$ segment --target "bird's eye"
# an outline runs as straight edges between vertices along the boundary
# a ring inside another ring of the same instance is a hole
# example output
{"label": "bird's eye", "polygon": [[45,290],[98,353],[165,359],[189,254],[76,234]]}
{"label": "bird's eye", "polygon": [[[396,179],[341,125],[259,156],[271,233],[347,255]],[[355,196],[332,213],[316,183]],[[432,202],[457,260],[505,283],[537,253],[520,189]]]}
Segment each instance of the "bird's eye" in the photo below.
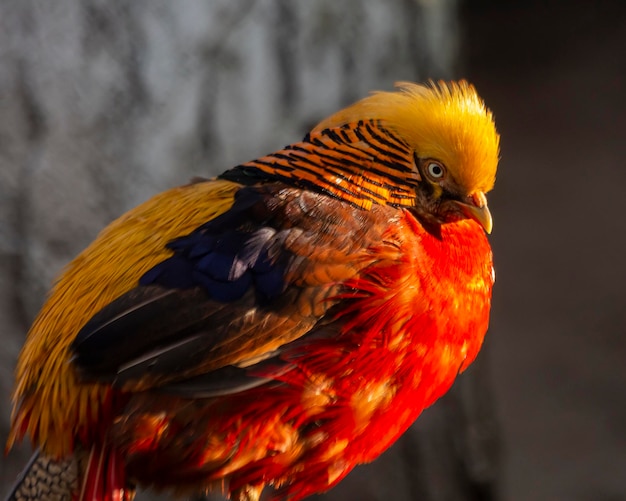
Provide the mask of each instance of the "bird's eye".
{"label": "bird's eye", "polygon": [[430,162],[427,166],[427,170],[429,175],[434,179],[441,179],[444,175],[445,174],[445,170],[443,166],[439,163],[435,162]]}

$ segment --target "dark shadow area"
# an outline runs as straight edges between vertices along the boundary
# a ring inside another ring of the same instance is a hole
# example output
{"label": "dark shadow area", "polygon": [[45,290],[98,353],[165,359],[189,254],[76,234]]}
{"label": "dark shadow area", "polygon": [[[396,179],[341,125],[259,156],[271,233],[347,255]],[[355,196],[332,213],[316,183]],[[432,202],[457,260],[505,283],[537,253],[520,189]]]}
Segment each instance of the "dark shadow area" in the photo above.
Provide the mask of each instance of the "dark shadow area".
{"label": "dark shadow area", "polygon": [[505,491],[509,500],[626,500],[626,399],[624,279],[626,275],[626,225],[622,219],[626,209],[625,131],[626,125],[626,2],[505,1],[467,1],[464,10],[464,75],[474,83],[495,114],[502,137],[502,157],[496,189],[489,197],[495,224],[492,239],[496,260],[497,278],[490,338],[496,398],[505,444]]}

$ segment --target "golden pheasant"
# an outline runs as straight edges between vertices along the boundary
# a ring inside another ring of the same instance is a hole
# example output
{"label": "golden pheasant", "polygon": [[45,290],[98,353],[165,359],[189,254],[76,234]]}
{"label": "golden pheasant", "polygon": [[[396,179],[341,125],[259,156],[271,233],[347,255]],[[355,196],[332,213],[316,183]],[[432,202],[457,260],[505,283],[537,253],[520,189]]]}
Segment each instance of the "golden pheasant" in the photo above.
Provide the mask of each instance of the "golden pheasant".
{"label": "golden pheasant", "polygon": [[39,451],[10,495],[10,499],[130,500],[136,485],[189,494],[221,489],[234,500],[258,500],[262,489],[270,485],[272,498],[297,500],[336,485],[356,464],[370,462],[391,445],[476,357],[487,329],[494,272],[486,233],[493,226],[485,195],[495,184],[499,139],[492,116],[470,84],[461,83],[401,84],[396,92],[377,92],[321,122],[303,140],[264,157],[237,166],[214,179],[195,182],[158,195],[114,221],[62,272],[31,329],[18,361],[12,428],[8,446],[28,435]]}

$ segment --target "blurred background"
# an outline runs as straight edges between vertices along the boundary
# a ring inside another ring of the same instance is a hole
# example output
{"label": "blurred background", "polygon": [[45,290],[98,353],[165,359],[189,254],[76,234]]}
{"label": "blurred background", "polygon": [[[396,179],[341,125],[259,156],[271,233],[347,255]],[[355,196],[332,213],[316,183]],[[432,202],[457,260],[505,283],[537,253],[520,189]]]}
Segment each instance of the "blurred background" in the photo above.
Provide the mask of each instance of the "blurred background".
{"label": "blurred background", "polygon": [[626,252],[626,198],[623,193],[626,172],[626,3],[617,1],[528,1],[469,1],[463,5],[464,57],[466,72],[495,112],[502,137],[502,157],[496,189],[489,198],[496,220],[492,241],[498,265],[490,339],[492,378],[504,450],[504,485],[509,500],[626,500],[626,311],[625,306]]}
{"label": "blurred background", "polygon": [[[199,1],[61,0],[47,3],[30,0],[0,1],[0,382],[0,443],[5,441],[9,423],[12,372],[20,345],[56,273],[111,220],[153,194],[197,175],[209,176],[299,139],[319,119],[375,89],[390,89],[395,81],[463,77],[472,81],[495,114],[502,137],[502,158],[495,191],[488,197],[496,225],[492,236],[497,274],[491,329],[478,362],[461,377],[453,392],[425,413],[405,437],[376,463],[359,468],[326,499],[363,500],[537,500],[626,501],[626,314],[625,301],[626,207],[626,1],[487,0],[243,0]],[[6,492],[31,450],[26,446],[0,459],[0,493]]]}

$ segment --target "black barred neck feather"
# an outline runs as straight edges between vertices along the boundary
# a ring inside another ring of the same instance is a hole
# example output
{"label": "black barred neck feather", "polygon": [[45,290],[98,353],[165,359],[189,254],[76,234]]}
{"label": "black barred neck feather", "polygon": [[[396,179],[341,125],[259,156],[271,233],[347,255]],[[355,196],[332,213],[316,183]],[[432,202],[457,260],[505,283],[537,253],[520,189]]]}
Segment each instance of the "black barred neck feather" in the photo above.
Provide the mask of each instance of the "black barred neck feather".
{"label": "black barred neck feather", "polygon": [[293,186],[325,193],[365,209],[369,209],[374,205],[389,205],[401,207],[414,207],[415,195],[420,176],[416,168],[411,148],[399,137],[380,125],[377,120],[362,120],[335,128],[315,131],[307,135],[301,142],[292,144],[279,151],[240,165],[222,174],[221,178],[248,185],[264,181],[280,181]]}

